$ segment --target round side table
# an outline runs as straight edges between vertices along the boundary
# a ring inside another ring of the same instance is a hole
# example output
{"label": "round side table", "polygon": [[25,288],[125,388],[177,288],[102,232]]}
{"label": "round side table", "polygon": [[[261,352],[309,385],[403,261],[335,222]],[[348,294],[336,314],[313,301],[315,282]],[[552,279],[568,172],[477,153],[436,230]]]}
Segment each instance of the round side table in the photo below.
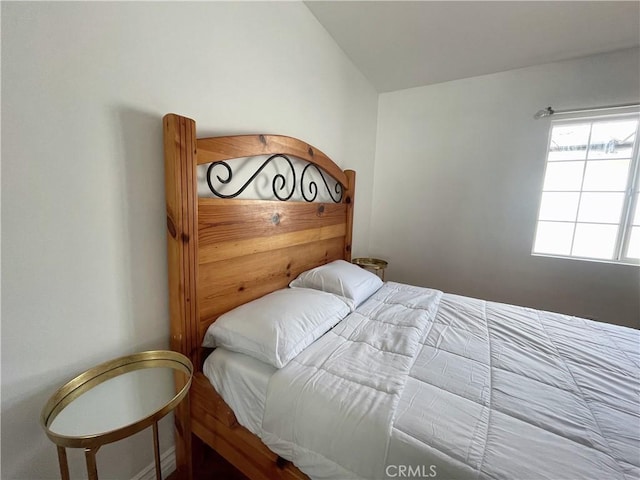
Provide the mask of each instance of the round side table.
{"label": "round side table", "polygon": [[70,480],[66,452],[66,448],[84,448],[89,480],[98,480],[96,454],[101,446],[130,436],[152,425],[156,472],[156,479],[161,480],[161,474],[158,433],[158,421],[177,407],[188,394],[193,374],[193,366],[189,359],[180,353],[169,351],[147,351],[115,359],[96,366],[79,375],[58,389],[44,406],[41,415],[41,423],[47,435],[57,446],[61,476],[62,480]]}
{"label": "round side table", "polygon": [[388,265],[387,261],[381,259],[368,257],[362,257],[358,258],[354,258],[351,262],[365,269],[373,271],[376,274],[384,281],[384,272]]}

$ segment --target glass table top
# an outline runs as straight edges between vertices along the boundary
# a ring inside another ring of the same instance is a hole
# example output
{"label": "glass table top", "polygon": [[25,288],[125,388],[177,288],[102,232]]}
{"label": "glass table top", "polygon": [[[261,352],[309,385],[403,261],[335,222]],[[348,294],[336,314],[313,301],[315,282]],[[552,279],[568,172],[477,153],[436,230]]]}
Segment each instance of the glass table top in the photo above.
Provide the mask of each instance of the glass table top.
{"label": "glass table top", "polygon": [[106,362],[84,372],[58,389],[43,408],[41,415],[41,423],[48,437],[60,446],[73,447],[94,447],[124,438],[156,422],[179,404],[187,394],[193,376],[193,366],[185,356],[177,352],[160,350],[139,353]]}
{"label": "glass table top", "polygon": [[108,380],[83,393],[66,406],[50,424],[49,428],[54,434],[69,436],[80,436],[97,435],[124,427],[148,416],[159,410],[175,396],[174,370],[166,367],[156,367],[128,372]]}

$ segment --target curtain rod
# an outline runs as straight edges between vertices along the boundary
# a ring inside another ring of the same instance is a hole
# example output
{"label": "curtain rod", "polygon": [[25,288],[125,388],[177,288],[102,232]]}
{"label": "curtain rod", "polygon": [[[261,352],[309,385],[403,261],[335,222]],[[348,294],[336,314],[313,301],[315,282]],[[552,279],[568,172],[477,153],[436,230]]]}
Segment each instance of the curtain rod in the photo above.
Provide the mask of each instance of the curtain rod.
{"label": "curtain rod", "polygon": [[596,111],[614,109],[618,109],[632,107],[639,107],[640,105],[639,103],[630,103],[626,104],[622,104],[606,106],[595,107],[579,109],[569,110],[556,110],[549,106],[545,109],[540,110],[534,115],[534,119],[538,119],[550,116],[556,114],[564,114],[579,113]]}

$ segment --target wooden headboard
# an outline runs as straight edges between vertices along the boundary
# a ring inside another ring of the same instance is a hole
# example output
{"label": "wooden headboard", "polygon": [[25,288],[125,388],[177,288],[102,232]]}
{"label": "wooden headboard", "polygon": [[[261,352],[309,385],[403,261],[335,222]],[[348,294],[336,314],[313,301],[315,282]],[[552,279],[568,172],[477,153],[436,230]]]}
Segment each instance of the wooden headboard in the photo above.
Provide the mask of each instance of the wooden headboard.
{"label": "wooden headboard", "polygon": [[[164,134],[171,332],[171,348],[188,356],[199,370],[202,358],[201,343],[208,326],[221,314],[239,305],[284,287],[301,272],[337,259],[351,260],[352,227],[354,202],[355,172],[341,169],[318,149],[291,137],[268,135],[245,135],[196,139],[196,121],[174,114],[164,116]],[[323,170],[342,186],[337,202],[321,203],[302,201],[258,200],[198,197],[197,166],[221,161],[229,171],[234,159],[270,155],[296,157]]]}

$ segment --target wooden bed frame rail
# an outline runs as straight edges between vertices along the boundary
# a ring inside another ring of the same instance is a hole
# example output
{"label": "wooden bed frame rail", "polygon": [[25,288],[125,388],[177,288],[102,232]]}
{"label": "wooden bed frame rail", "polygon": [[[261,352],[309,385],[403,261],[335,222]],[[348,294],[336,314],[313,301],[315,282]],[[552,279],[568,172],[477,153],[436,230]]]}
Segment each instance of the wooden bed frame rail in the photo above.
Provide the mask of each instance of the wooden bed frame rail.
{"label": "wooden bed frame rail", "polygon": [[[191,478],[192,433],[252,479],[305,479],[305,475],[289,462],[285,462],[272,452],[253,434],[237,423],[235,416],[200,370],[206,354],[200,346],[207,328],[221,314],[249,301],[286,286],[301,272],[337,259],[351,260],[355,172],[341,169],[323,153],[302,141],[289,137],[273,135],[246,135],[196,139],[196,121],[174,114],[164,116],[165,188],[166,192],[171,348],[188,356],[196,368],[190,396],[190,404],[176,414],[176,446],[177,466],[186,478]],[[320,168],[342,185],[343,192],[339,203],[314,203],[298,201],[258,200],[198,197],[197,182],[197,166],[213,162],[225,162],[240,158],[275,154],[293,156]]]}

